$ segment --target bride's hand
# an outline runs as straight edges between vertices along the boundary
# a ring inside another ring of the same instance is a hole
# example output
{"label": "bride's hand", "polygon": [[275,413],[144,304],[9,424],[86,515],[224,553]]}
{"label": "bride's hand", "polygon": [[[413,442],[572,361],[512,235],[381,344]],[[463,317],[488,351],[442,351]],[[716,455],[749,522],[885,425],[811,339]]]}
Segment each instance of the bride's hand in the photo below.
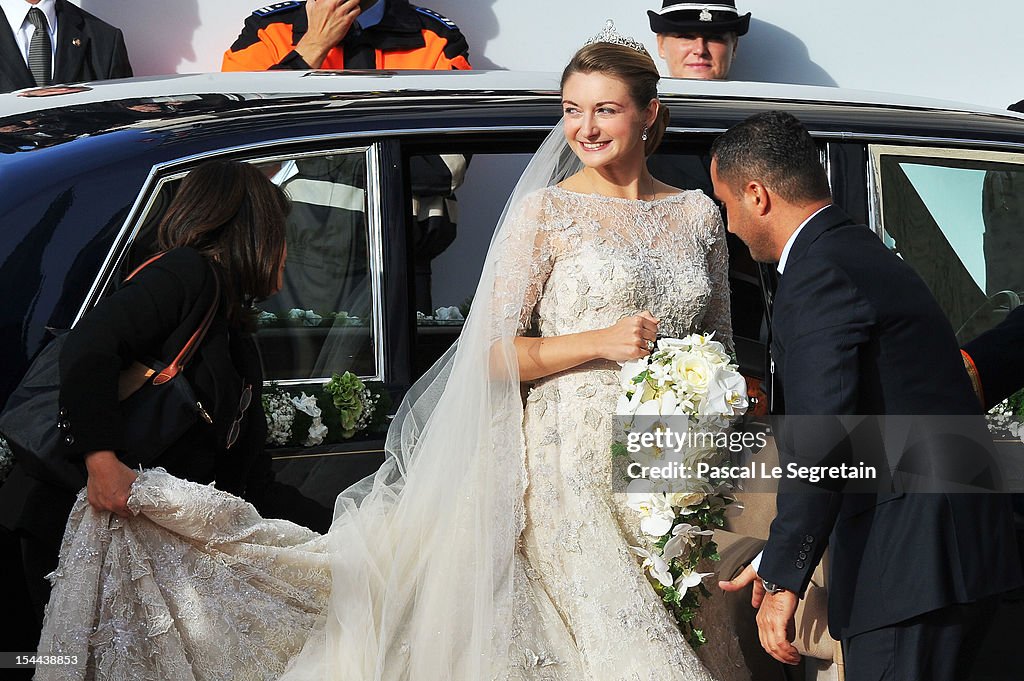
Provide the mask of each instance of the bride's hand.
{"label": "bride's hand", "polygon": [[650,354],[657,337],[658,325],[660,320],[654,317],[650,312],[646,310],[637,315],[622,318],[612,326],[598,331],[600,335],[599,340],[600,355],[606,359],[620,362],[640,358]]}
{"label": "bride's hand", "polygon": [[127,505],[131,490],[131,486],[137,477],[136,473],[119,460],[113,451],[94,451],[85,455],[85,462],[88,473],[87,484],[87,500],[96,510],[112,512],[122,517],[127,517],[131,515]]}

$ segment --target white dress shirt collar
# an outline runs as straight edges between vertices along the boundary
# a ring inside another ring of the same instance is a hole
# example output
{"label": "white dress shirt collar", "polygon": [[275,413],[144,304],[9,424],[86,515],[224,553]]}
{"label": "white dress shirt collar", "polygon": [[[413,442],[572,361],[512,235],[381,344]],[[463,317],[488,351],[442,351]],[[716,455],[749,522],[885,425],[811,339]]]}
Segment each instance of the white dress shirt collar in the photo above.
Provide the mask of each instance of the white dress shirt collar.
{"label": "white dress shirt collar", "polygon": [[816,216],[831,205],[831,203],[819,209],[806,218],[791,235],[787,241],[782,252],[777,268],[778,272],[782,275],[793,245],[798,236],[804,227]]}
{"label": "white dress shirt collar", "polygon": [[42,11],[48,22],[51,44],[52,58],[51,65],[55,61],[56,51],[57,14],[55,4],[57,0],[42,0],[34,5],[24,0],[0,0],[0,4],[13,33],[23,57],[27,65],[29,45],[35,28],[27,19],[28,11],[34,7]]}
{"label": "white dress shirt collar", "polygon": [[28,11],[34,7],[40,9],[46,17],[52,33],[55,29],[57,21],[56,9],[55,4],[57,0],[42,0],[34,5],[24,0],[0,0],[0,4],[13,31],[17,32],[27,21]]}

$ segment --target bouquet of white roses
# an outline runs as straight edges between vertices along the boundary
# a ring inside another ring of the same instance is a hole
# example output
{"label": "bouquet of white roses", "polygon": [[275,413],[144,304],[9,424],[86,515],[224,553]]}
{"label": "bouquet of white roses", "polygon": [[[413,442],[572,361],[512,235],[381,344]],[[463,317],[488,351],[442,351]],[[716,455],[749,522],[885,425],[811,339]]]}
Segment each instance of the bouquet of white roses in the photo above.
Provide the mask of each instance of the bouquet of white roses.
{"label": "bouquet of white roses", "polygon": [[722,344],[710,335],[694,334],[681,338],[661,338],[650,356],[624,363],[620,375],[623,392],[616,407],[623,430],[613,446],[613,454],[629,461],[628,471],[652,470],[673,471],[675,475],[628,475],[627,505],[640,514],[640,529],[650,540],[648,547],[630,547],[641,558],[654,586],[692,644],[697,647],[706,641],[703,632],[692,624],[701,598],[711,596],[701,580],[712,573],[698,571],[702,559],[718,560],[717,546],[711,538],[714,527],[723,527],[726,510],[734,501],[727,493],[730,487],[725,481],[704,479],[694,474],[701,463],[716,464],[722,462],[719,438],[748,407],[745,381]]}

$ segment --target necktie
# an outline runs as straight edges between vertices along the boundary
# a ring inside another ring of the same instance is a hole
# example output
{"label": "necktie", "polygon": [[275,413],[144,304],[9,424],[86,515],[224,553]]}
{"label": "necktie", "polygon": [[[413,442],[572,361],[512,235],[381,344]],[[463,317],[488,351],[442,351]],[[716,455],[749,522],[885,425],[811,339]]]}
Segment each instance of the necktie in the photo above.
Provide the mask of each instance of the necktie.
{"label": "necktie", "polygon": [[30,41],[28,57],[28,65],[37,86],[49,85],[51,81],[52,50],[47,19],[43,12],[37,8],[33,8],[28,11],[27,19],[34,27],[34,31]]}

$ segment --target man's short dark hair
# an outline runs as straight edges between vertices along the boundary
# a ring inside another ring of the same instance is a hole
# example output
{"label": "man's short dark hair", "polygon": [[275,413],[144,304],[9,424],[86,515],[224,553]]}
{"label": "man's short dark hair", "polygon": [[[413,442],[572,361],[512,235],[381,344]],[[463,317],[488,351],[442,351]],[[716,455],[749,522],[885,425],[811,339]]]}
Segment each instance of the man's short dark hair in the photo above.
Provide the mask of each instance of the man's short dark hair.
{"label": "man's short dark hair", "polygon": [[715,140],[710,153],[716,161],[718,175],[736,191],[740,192],[749,181],[759,181],[787,201],[794,203],[808,203],[829,198],[831,194],[826,172],[820,161],[819,150],[809,132],[797,118],[785,112],[771,111],[757,114],[734,126]]}

